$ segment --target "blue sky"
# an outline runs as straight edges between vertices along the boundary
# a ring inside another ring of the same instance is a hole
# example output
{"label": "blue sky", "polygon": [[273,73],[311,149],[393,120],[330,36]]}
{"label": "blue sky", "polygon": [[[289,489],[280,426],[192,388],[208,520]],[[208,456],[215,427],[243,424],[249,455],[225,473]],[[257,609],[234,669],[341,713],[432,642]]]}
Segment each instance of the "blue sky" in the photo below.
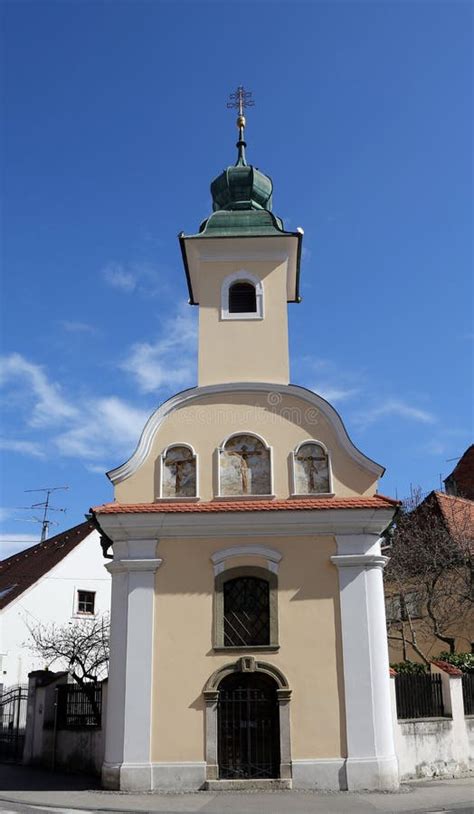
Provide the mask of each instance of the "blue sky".
{"label": "blue sky", "polygon": [[388,469],[379,490],[403,498],[414,483],[426,491],[438,487],[472,438],[472,126],[472,6],[470,2],[356,2],[119,2],[35,2],[2,2],[3,21],[2,298],[2,539],[0,557],[36,538],[40,530],[17,507],[29,504],[28,488],[69,485],[54,503],[67,508],[54,532],[80,522],[89,507],[113,497],[105,471],[121,463],[133,451],[146,418],[164,398],[196,381],[196,309],[189,307],[176,233],[194,231],[210,211],[209,182],[235,157],[235,113],[226,110],[227,95],[241,82],[253,92],[256,103],[247,120],[248,159],[274,178],[274,210],[290,229],[305,228],[301,306],[290,306],[291,380],[320,392],[337,407],[355,444]]}

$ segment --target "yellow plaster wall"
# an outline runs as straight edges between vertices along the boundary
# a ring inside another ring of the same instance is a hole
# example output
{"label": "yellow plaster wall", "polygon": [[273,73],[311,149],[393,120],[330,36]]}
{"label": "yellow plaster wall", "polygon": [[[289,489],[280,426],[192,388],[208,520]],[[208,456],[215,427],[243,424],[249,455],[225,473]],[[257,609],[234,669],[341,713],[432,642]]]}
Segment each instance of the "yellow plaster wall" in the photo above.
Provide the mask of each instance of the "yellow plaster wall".
{"label": "yellow plaster wall", "polygon": [[165,419],[154,438],[149,455],[141,467],[127,479],[116,485],[115,498],[122,503],[153,502],[159,495],[160,454],[168,445],[185,442],[193,446],[198,455],[199,483],[199,496],[205,501],[217,496],[217,449],[226,437],[235,432],[256,432],[272,447],[274,482],[274,494],[279,498],[287,498],[290,494],[290,453],[301,441],[311,438],[322,441],[330,452],[333,476],[333,489],[337,496],[374,495],[377,485],[376,476],[359,466],[342,447],[332,426],[317,408],[294,396],[276,394],[277,393],[246,393],[232,392],[201,397],[189,405],[178,408]]}
{"label": "yellow plaster wall", "polygon": [[[238,381],[256,381],[289,384],[288,322],[287,313],[287,263],[274,261],[254,261],[250,264],[240,261],[213,263],[201,262],[199,273],[199,337],[198,380],[199,386]],[[264,290],[264,319],[226,320],[221,319],[221,295],[222,283],[227,276],[245,269],[262,281]]]}
{"label": "yellow plaster wall", "polygon": [[[159,542],[158,555],[164,561],[156,576],[153,718],[152,731],[152,760],[166,762],[203,761],[205,740],[203,686],[215,670],[247,653],[277,666],[285,675],[292,689],[291,712],[291,738],[293,759],[345,756],[343,691],[337,570],[328,559],[335,551],[335,541],[330,537],[277,538],[266,543],[283,554],[279,572],[279,652],[255,652],[249,651],[214,653],[212,648],[214,575],[210,555],[222,547],[262,543],[262,538],[246,538],[221,541],[164,539]],[[228,568],[240,564],[259,564],[259,558],[249,557],[230,560]]]}

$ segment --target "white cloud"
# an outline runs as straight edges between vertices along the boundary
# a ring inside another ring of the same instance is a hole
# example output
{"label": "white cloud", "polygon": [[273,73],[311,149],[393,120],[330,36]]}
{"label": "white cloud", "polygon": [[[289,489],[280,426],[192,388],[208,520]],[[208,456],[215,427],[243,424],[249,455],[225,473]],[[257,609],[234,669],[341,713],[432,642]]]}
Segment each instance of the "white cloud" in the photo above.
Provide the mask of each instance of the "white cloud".
{"label": "white cloud", "polygon": [[102,274],[107,284],[124,292],[125,293],[130,293],[134,291],[137,285],[137,276],[131,271],[126,269],[126,267],[122,264],[113,262],[106,265],[102,270]]}
{"label": "white cloud", "polygon": [[[46,428],[52,431],[47,440],[49,450],[54,449],[62,456],[91,460],[99,458],[126,454],[137,442],[147,417],[147,412],[137,408],[114,396],[96,398],[84,397],[75,399],[74,405],[63,398],[58,384],[49,381],[43,369],[18,354],[13,354],[1,360],[0,370],[4,385],[12,381],[15,394],[20,381],[23,406],[33,402],[33,412],[26,416],[26,422],[33,431],[41,428],[43,439]],[[36,457],[45,457],[45,448],[34,439],[1,438],[0,448]]]}
{"label": "white cloud", "polygon": [[103,476],[104,476],[107,470],[107,466],[102,464],[98,465],[99,464],[86,464],[85,467],[87,471],[96,474]]}
{"label": "white cloud", "polygon": [[97,329],[92,325],[88,323],[77,321],[62,320],[60,323],[63,329],[71,333],[88,334],[93,334],[97,333]]}
{"label": "white cloud", "polygon": [[356,388],[345,388],[334,386],[330,384],[322,383],[311,388],[311,390],[319,395],[332,404],[333,403],[347,400],[358,394],[359,390]]}
{"label": "white cloud", "polygon": [[0,507],[0,521],[3,521],[11,517],[16,511],[16,509],[14,509],[6,507]]}
{"label": "white cloud", "polygon": [[8,451],[16,452],[40,458],[44,458],[45,454],[42,448],[36,443],[31,441],[19,440],[0,438],[0,449]]}
{"label": "white cloud", "polygon": [[[28,427],[32,434],[41,428],[41,440],[33,435],[20,439],[5,437],[0,442],[0,447],[21,454],[42,457],[47,453],[81,460],[95,471],[103,472],[109,467],[101,465],[105,461],[114,464],[118,456],[128,456],[136,445],[150,412],[113,395],[99,397],[72,393],[69,400],[64,397],[60,385],[48,379],[44,368],[15,353],[1,360],[1,371],[4,385],[11,385],[7,396],[15,406],[16,417],[24,420],[23,430]],[[195,366],[196,324],[195,314],[183,308],[162,324],[160,335],[154,343],[140,343],[133,346],[122,365],[132,376],[143,392],[151,392],[160,388],[179,387],[193,383]]]}
{"label": "white cloud", "polygon": [[96,399],[92,399],[84,403],[79,419],[73,423],[71,428],[55,436],[52,440],[59,454],[66,457],[75,457],[87,460],[103,459],[105,457],[128,453],[138,441],[142,430],[148,416],[146,411],[132,407],[122,400],[114,396]]}
{"label": "white cloud", "polygon": [[125,360],[121,363],[121,368],[132,375],[142,392],[147,393],[153,392],[162,387],[193,385],[195,377],[197,328],[196,319],[189,306],[179,309],[175,316],[170,318],[163,323],[160,337],[153,343],[146,342],[134,344]]}
{"label": "white cloud", "polygon": [[365,410],[354,417],[354,422],[361,428],[365,429],[379,420],[388,417],[396,417],[414,421],[426,424],[434,424],[437,420],[430,412],[411,405],[399,399],[389,398],[374,407]]}
{"label": "white cloud", "polygon": [[359,394],[363,378],[362,373],[340,369],[337,364],[328,359],[311,357],[299,358],[302,382],[311,382],[305,386],[331,403],[346,401]]}
{"label": "white cloud", "polygon": [[49,381],[42,367],[27,360],[17,352],[0,358],[0,385],[11,381],[21,384],[26,384],[34,400],[33,410],[28,423],[32,426],[45,426],[72,418],[77,414],[77,410],[65,400],[61,392],[61,388],[58,384]]}

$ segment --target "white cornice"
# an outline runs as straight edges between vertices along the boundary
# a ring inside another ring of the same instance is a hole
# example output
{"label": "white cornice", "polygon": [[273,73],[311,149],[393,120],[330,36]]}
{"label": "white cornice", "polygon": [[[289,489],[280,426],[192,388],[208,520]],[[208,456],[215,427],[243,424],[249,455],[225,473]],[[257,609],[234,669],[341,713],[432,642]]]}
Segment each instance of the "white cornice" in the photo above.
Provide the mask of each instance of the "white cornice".
{"label": "white cornice", "polygon": [[372,567],[384,568],[390,558],[382,555],[366,554],[350,554],[348,555],[335,555],[330,558],[334,565],[340,568],[343,567],[355,567],[374,568]]}
{"label": "white cornice", "polygon": [[162,559],[122,559],[120,560],[115,560],[105,565],[106,570],[111,574],[121,572],[135,571],[140,572],[150,571],[155,572],[161,565],[163,561]]}
{"label": "white cornice", "polygon": [[97,512],[97,517],[104,532],[113,540],[129,540],[173,538],[203,538],[307,536],[348,534],[353,535],[361,534],[380,535],[393,518],[394,508],[381,509],[350,509],[262,511],[201,513],[195,512],[171,513],[151,512],[121,514]]}
{"label": "white cornice", "polygon": [[299,386],[254,382],[247,383],[243,382],[203,386],[186,390],[172,397],[159,407],[151,416],[145,426],[136,449],[128,461],[107,473],[112,483],[117,484],[134,474],[144,462],[150,452],[154,438],[159,428],[167,416],[181,407],[206,396],[233,393],[269,393],[298,398],[318,409],[333,428],[341,445],[350,457],[362,468],[379,477],[383,476],[384,468],[363,454],[352,442],[338,413],[327,401],[320,396]]}

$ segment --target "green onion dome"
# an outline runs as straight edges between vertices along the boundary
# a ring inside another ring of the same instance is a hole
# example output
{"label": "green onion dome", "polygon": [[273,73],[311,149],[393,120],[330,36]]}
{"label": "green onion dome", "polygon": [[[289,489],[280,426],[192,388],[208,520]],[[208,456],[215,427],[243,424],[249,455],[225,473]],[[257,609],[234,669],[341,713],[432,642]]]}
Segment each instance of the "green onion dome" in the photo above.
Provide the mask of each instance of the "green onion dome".
{"label": "green onion dome", "polygon": [[236,164],[227,168],[211,183],[211,192],[214,212],[220,210],[262,210],[272,211],[272,192],[273,186],[271,178],[260,172],[257,168],[247,164],[245,157],[245,142],[241,139],[237,142],[238,152],[238,158]]}

